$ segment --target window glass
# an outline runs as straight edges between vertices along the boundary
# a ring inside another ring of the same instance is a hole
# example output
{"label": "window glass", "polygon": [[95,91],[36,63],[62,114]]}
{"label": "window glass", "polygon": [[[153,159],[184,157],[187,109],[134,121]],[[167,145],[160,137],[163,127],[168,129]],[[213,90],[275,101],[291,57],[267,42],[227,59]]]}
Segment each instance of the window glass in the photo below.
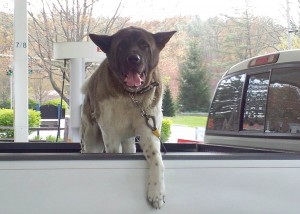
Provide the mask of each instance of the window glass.
{"label": "window glass", "polygon": [[269,91],[268,102],[268,107],[266,125],[266,132],[281,133],[300,133],[300,68],[286,68],[284,69],[278,69],[273,71],[272,73]]}
{"label": "window glass", "polygon": [[245,102],[244,115],[243,126],[243,130],[256,131],[264,131],[265,115],[266,102],[268,93],[269,77],[269,73],[263,73],[261,74],[253,75],[249,77],[248,87]]}
{"label": "window glass", "polygon": [[207,129],[212,130],[235,131],[239,130],[239,122],[240,108],[241,98],[243,90],[243,86],[245,81],[245,74],[241,75],[235,76],[222,80],[219,85],[217,89],[215,95],[209,114],[208,123]]}

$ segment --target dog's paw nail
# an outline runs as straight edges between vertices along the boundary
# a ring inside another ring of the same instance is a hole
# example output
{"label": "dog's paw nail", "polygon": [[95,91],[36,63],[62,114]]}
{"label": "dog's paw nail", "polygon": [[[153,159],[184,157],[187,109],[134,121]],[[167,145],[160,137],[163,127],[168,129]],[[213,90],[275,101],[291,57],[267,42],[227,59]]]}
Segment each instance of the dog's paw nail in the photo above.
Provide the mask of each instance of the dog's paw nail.
{"label": "dog's paw nail", "polygon": [[159,197],[151,198],[153,197],[148,197],[148,200],[152,206],[156,209],[161,209],[162,207],[165,203],[165,196],[161,196],[163,197]]}

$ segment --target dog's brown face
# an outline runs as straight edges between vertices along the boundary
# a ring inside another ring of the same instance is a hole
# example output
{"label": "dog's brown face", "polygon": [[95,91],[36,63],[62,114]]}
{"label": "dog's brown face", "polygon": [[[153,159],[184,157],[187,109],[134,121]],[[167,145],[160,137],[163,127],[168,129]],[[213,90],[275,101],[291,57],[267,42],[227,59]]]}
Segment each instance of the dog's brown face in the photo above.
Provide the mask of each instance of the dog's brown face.
{"label": "dog's brown face", "polygon": [[133,93],[137,92],[149,84],[152,78],[153,69],[157,66],[159,59],[159,54],[169,40],[176,31],[164,32],[153,34],[141,28],[129,27],[121,30],[111,36],[90,34],[91,40],[106,53],[110,70],[113,74],[123,86],[125,90]]}

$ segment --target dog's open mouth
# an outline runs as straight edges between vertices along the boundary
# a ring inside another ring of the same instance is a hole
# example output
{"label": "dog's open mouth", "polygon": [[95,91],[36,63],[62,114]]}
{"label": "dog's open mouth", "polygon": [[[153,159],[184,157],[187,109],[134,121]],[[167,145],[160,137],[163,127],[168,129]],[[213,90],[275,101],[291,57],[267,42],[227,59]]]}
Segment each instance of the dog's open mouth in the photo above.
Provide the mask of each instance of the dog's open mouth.
{"label": "dog's open mouth", "polygon": [[134,71],[130,71],[125,75],[124,76],[124,83],[127,87],[131,88],[135,89],[133,88],[138,88],[143,85],[143,84],[145,80],[145,75],[142,71],[142,73],[138,73]]}

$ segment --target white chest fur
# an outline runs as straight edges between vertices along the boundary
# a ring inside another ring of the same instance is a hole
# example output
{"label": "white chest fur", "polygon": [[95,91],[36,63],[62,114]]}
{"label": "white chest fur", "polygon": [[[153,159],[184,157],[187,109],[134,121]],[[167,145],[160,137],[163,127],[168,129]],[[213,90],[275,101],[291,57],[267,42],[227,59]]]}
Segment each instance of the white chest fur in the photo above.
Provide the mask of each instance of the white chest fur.
{"label": "white chest fur", "polygon": [[[116,134],[122,138],[127,138],[139,135],[143,128],[146,126],[145,119],[141,114],[141,110],[133,104],[132,100],[128,97],[122,97],[106,99],[98,103],[100,111],[100,117],[98,118],[98,122],[102,132],[108,135]],[[162,114],[161,109],[161,101],[154,107],[150,108],[144,107],[146,113],[155,117],[157,122],[157,127],[161,125]]]}

